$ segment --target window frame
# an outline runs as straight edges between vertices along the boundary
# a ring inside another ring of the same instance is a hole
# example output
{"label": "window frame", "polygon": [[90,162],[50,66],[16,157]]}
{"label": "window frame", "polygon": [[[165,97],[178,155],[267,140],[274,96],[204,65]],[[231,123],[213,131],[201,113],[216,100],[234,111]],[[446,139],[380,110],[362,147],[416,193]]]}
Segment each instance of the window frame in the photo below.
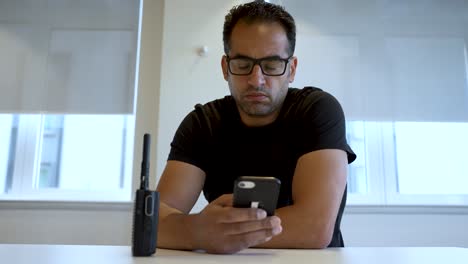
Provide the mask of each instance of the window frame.
{"label": "window frame", "polygon": [[385,164],[390,164],[386,170],[385,187],[386,204],[400,206],[405,205],[412,206],[416,205],[421,206],[468,206],[468,194],[463,195],[463,194],[454,195],[446,194],[402,194],[398,192],[398,179],[396,155],[396,139],[394,123],[390,123],[391,127],[387,127],[384,131],[384,136],[382,139],[383,149],[382,156]]}
{"label": "window frame", "polygon": [[358,193],[348,193],[347,202],[348,204],[361,205],[382,205],[386,203],[385,193],[381,192],[385,187],[385,179],[384,162],[381,155],[377,155],[383,152],[383,146],[380,139],[382,138],[382,128],[378,122],[364,122],[364,141],[366,153],[364,155],[361,153],[356,153],[358,159],[363,157],[366,159],[365,163],[366,167],[367,193],[362,194]]}
{"label": "window frame", "polygon": [[[358,206],[409,207],[468,207],[468,195],[430,194],[400,194],[398,191],[398,178],[396,158],[396,147],[394,122],[376,122],[366,121],[364,125],[365,127],[365,137],[366,151],[365,155],[366,161],[366,171],[368,183],[368,193],[364,194],[354,193],[348,193],[348,205],[354,206]],[[357,154],[359,159],[359,152]]]}
{"label": "window frame", "polygon": [[[22,114],[17,117],[19,121],[18,125],[14,164],[13,169],[11,189],[8,193],[0,193],[0,201],[18,200],[29,201],[64,201],[103,202],[107,201],[114,202],[121,202],[130,201],[129,189],[131,190],[132,177],[124,177],[124,189],[114,190],[76,190],[52,188],[38,188],[39,172],[41,156],[42,143],[41,139],[44,131],[44,115],[38,114]],[[132,132],[135,127],[135,118],[130,115],[125,115],[125,129],[127,132],[125,143],[125,149],[132,149],[134,136]],[[132,165],[133,158],[131,154],[123,161],[124,175],[132,175]]]}

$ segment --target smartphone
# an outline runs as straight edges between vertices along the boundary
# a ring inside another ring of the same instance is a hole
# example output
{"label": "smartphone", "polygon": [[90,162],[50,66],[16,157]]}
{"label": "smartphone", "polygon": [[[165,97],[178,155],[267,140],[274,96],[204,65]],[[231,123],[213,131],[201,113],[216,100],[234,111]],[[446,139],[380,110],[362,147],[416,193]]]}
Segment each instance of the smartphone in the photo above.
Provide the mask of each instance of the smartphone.
{"label": "smartphone", "polygon": [[246,176],[241,176],[235,181],[233,195],[234,197],[233,206],[241,208],[260,208],[266,211],[267,215],[270,216],[274,215],[277,204],[281,183],[279,179],[272,177]]}

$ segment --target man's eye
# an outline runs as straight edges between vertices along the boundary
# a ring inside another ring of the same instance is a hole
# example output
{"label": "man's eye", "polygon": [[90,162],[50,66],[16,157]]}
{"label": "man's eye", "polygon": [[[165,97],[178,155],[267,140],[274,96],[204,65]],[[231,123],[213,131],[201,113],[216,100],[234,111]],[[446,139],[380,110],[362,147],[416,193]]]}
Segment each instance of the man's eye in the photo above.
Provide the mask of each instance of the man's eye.
{"label": "man's eye", "polygon": [[282,62],[280,61],[269,61],[265,63],[264,62],[263,68],[266,70],[276,70],[282,68]]}
{"label": "man's eye", "polygon": [[275,70],[279,69],[279,67],[272,65],[274,66],[268,65],[267,64],[264,68],[264,70],[269,70],[267,71]]}
{"label": "man's eye", "polygon": [[251,67],[251,63],[247,61],[238,61],[235,63],[235,67],[239,69],[249,69]]}
{"label": "man's eye", "polygon": [[250,67],[250,65],[248,64],[241,64],[243,65],[238,65],[237,68],[240,69],[249,69]]}

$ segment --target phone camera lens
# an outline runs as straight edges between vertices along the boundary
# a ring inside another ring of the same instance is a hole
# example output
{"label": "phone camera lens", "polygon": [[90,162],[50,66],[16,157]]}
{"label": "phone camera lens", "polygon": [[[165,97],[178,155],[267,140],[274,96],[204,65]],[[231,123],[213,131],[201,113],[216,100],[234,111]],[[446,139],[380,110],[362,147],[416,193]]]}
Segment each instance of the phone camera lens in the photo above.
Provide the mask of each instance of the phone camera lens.
{"label": "phone camera lens", "polygon": [[255,183],[251,181],[241,181],[236,185],[240,188],[245,189],[251,189],[255,187]]}

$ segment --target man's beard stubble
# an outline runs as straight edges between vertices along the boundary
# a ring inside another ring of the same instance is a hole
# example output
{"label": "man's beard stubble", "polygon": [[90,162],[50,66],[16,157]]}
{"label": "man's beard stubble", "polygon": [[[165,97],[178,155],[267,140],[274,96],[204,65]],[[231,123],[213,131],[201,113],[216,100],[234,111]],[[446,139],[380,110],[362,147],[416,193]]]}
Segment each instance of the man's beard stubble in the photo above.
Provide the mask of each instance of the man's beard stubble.
{"label": "man's beard stubble", "polygon": [[[234,96],[232,85],[230,81],[228,82],[231,93],[235,100],[237,105],[240,109],[239,110],[252,117],[262,117],[267,116],[275,112],[280,110],[286,96],[288,87],[287,83],[283,86],[278,94],[274,98],[272,95],[265,87],[249,87],[246,91],[241,94],[234,94],[237,96]],[[259,92],[265,95],[269,100],[266,102],[254,102],[248,101],[244,99],[246,94],[252,93],[253,92]]]}

